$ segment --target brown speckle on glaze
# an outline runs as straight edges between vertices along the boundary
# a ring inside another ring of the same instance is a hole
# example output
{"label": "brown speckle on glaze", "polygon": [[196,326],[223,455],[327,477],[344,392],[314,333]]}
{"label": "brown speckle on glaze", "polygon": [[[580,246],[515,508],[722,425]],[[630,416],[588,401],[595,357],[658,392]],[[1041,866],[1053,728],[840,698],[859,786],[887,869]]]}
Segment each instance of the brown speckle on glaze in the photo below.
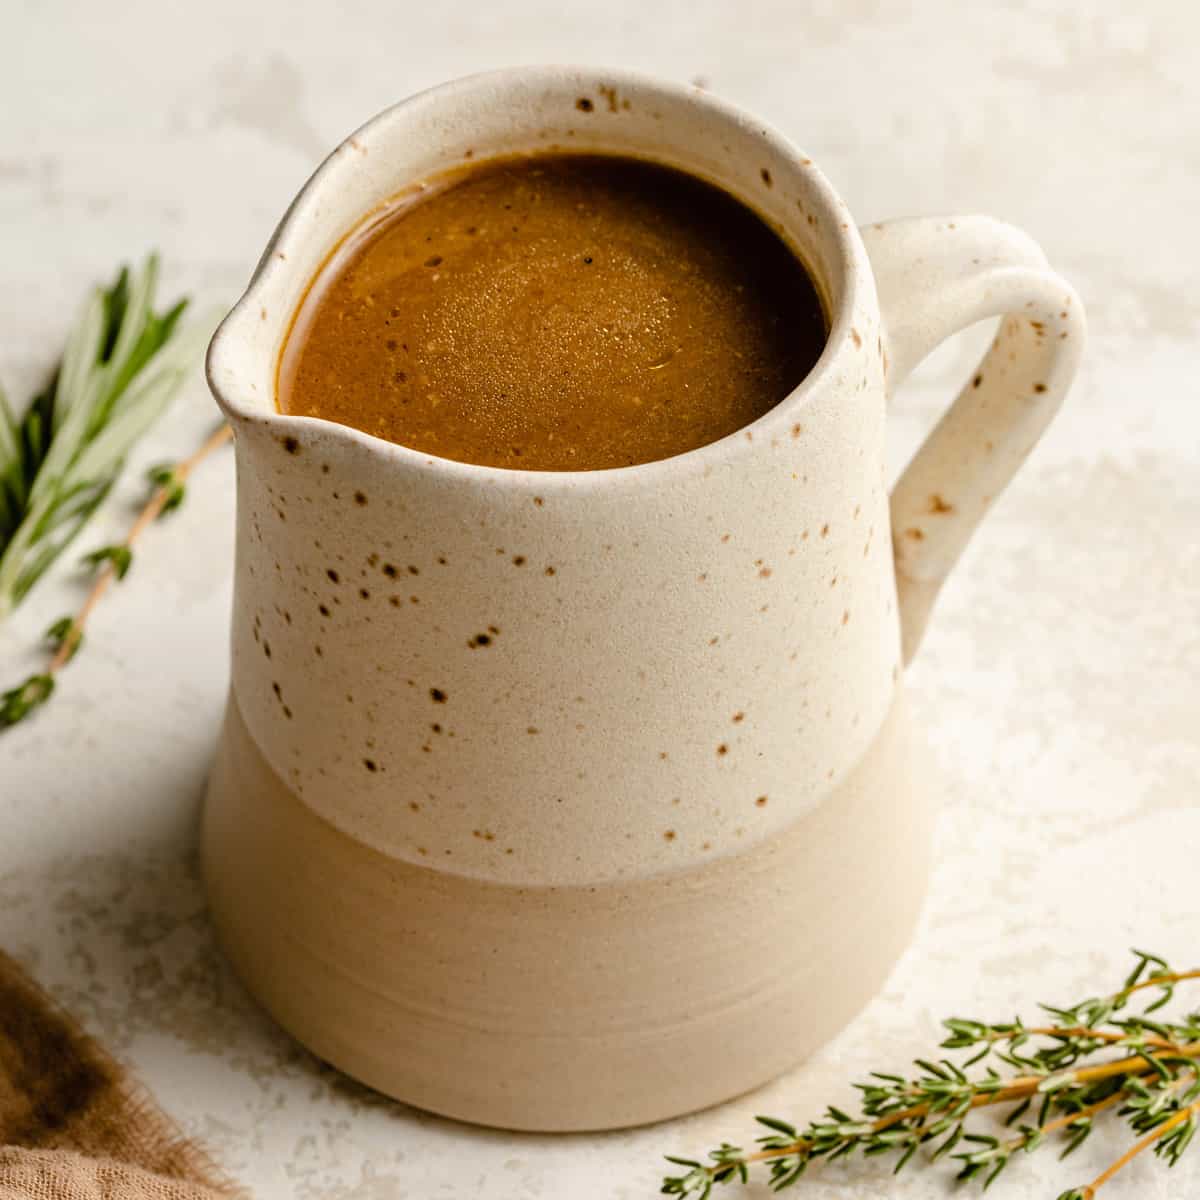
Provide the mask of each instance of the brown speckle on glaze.
{"label": "brown speckle on glaze", "polygon": [[356,491],[354,497],[355,503],[360,506],[365,506],[368,502],[366,494],[361,491]]}
{"label": "brown speckle on glaze", "polygon": [[795,423],[791,429],[791,436],[794,438],[799,438],[803,432],[803,425],[800,423]]}
{"label": "brown speckle on glaze", "polygon": [[336,584],[340,582],[340,576],[337,570],[333,568],[326,568],[326,574],[330,581]]}
{"label": "brown speckle on glaze", "polygon": [[556,575],[556,569],[553,565],[549,565],[545,568],[544,573],[546,576],[551,577]]}
{"label": "brown speckle on glaze", "polygon": [[268,660],[271,659],[272,655],[270,643],[264,639],[261,644],[264,655]]}
{"label": "brown speckle on glaze", "polygon": [[856,328],[851,328],[851,337],[856,347],[862,347],[862,338]]}
{"label": "brown speckle on glaze", "polygon": [[590,113],[594,111],[594,103],[590,98],[584,97],[579,97],[575,103],[575,108],[579,111],[585,113]]}
{"label": "brown speckle on glaze", "polygon": [[364,767],[370,772],[375,773],[378,769],[378,763],[373,759],[364,757],[363,762]]}
{"label": "brown speckle on glaze", "polygon": [[520,567],[526,564],[527,560],[525,556],[520,554],[513,556],[512,561],[513,565]]}
{"label": "brown speckle on glaze", "polygon": [[825,523],[822,527],[820,533],[820,537],[824,538],[828,536],[830,531],[830,527],[829,523]]}
{"label": "brown speckle on glaze", "polygon": [[664,830],[663,836],[664,840],[670,842],[675,840],[677,836],[676,831],[672,829]]}
{"label": "brown speckle on glaze", "polygon": [[1048,390],[1046,384],[1041,382],[1034,383],[1034,393],[1043,394]]}
{"label": "brown speckle on glaze", "polygon": [[977,390],[981,385],[983,381],[983,374],[976,374],[972,380],[972,387]]}
{"label": "brown speckle on glaze", "polygon": [[323,603],[318,606],[320,614],[327,618],[331,616],[331,610]]}
{"label": "brown speckle on glaze", "polygon": [[930,513],[940,515],[952,513],[955,511],[954,505],[950,504],[939,493],[935,493],[930,496],[929,505],[929,509]]}
{"label": "brown speckle on glaze", "polygon": [[[287,453],[294,455],[298,454],[300,450],[300,442],[296,437],[289,435],[281,439],[282,444]],[[265,317],[265,309],[264,311],[264,319]]]}
{"label": "brown speckle on glaze", "polygon": [[736,724],[741,723],[745,718],[745,712],[739,710],[732,715],[732,722]]}
{"label": "brown speckle on glaze", "polygon": [[848,624],[850,620],[850,613],[848,610],[844,610],[842,616],[841,624],[844,626]]}
{"label": "brown speckle on glaze", "polygon": [[905,530],[905,536],[911,540],[918,541],[924,540],[925,534],[923,530],[918,527],[911,527]]}
{"label": "brown speckle on glaze", "polygon": [[771,577],[772,573],[772,568],[765,565],[758,570],[758,576],[765,579]]}
{"label": "brown speckle on glaze", "polygon": [[768,802],[768,797],[765,795],[761,795],[756,798],[755,803],[757,807],[765,807]]}
{"label": "brown speckle on glaze", "polygon": [[719,758],[728,755],[729,748],[726,743],[722,743],[717,746],[716,752]]}
{"label": "brown speckle on glaze", "polygon": [[441,704],[447,702],[447,693],[443,690],[436,687],[430,688],[430,696],[433,702]]}
{"label": "brown speckle on glaze", "polygon": [[769,188],[773,187],[773,179],[770,170],[766,167],[762,167],[760,170],[760,177],[765,186]]}

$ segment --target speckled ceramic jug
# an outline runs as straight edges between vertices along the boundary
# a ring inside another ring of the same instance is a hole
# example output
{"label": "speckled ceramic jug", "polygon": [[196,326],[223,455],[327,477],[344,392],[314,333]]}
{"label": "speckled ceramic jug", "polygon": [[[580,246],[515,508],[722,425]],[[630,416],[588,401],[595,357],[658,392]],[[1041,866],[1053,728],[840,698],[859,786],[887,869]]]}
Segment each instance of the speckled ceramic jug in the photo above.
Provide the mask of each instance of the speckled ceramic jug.
{"label": "speckled ceramic jug", "polygon": [[[204,855],[212,912],[232,961],[269,1010],[315,1053],[390,1095],[467,1120],[534,1130],[599,1128],[648,1122],[716,1102],[772,1078],[840,1028],[875,992],[910,935],[928,875],[932,795],[906,720],[902,679],[939,586],[979,520],[1059,407],[1084,344],[1081,305],[1027,236],[988,218],[906,220],[859,230],[819,168],[775,131],[703,92],[615,72],[538,67],[477,76],[418,95],[375,118],[338,148],[305,186],[271,241],[247,292],[213,339],[210,384],[237,433],[239,508],[231,703],[205,810]],[[796,391],[751,426],[713,445],[650,465],[582,473],[523,473],[441,460],[326,421],[277,414],[275,368],[291,315],[322,260],[370,209],[443,168],[512,151],[557,147],[642,155],[712,179],[756,209],[803,256],[826,299],[833,327],[820,363]],[[886,399],[914,364],[950,332],[995,314],[1004,316],[994,345],[889,497],[883,480]]]}

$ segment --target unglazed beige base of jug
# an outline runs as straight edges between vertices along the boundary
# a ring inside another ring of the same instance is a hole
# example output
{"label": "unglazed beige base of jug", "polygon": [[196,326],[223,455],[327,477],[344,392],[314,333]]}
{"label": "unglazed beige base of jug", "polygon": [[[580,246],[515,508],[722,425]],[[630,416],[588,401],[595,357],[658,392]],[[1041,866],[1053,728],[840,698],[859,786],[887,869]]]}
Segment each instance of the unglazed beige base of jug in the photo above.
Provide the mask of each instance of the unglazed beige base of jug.
{"label": "unglazed beige base of jug", "polygon": [[[235,968],[279,1023],[315,1052],[363,1082],[434,1112],[486,1125],[542,1131],[600,1129],[660,1120],[757,1087],[819,1047],[868,1001],[907,942],[921,903],[933,813],[929,786],[914,786],[907,709],[899,692],[877,737],[857,767],[810,813],[767,843],[711,864],[633,882],[577,887],[525,887],[480,881],[388,857],[339,832],[312,812],[270,769],[231,702],[204,823],[206,877],[212,914]],[[844,837],[847,821],[857,832],[852,845]]]}
{"label": "unglazed beige base of jug", "polygon": [[[287,213],[245,295],[212,341],[208,379],[236,434],[239,497],[229,717],[207,801],[203,852],[214,917],[234,963],[277,1018],[327,1060],[395,1097],[461,1118],[523,1129],[598,1129],[646,1122],[712,1104],[775,1076],[850,1020],[880,983],[907,941],[929,871],[930,772],[906,722],[901,682],[943,577],[1063,399],[1083,345],[1079,301],[1025,234],[983,217],[888,222],[861,231],[813,161],[760,122],[697,90],[591,69],[526,68],[460,80],[403,102],[362,128],[323,163]],[[628,469],[527,473],[446,461],[319,419],[281,415],[273,405],[275,368],[291,315],[327,252],[372,208],[450,166],[551,146],[646,156],[709,178],[753,206],[805,260],[828,305],[832,329],[818,365],[793,393],[743,431],[686,454]],[[884,469],[887,398],[916,362],[950,332],[997,314],[1004,318],[991,349],[889,496]]]}

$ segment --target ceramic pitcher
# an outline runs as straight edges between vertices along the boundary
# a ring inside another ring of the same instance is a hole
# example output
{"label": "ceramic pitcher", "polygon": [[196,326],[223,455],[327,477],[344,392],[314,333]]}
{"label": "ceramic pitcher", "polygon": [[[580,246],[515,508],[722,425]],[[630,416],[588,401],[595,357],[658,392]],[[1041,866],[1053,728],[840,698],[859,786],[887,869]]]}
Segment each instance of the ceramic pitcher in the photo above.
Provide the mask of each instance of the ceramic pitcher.
{"label": "ceramic pitcher", "polygon": [[[618,72],[550,67],[490,73],[441,86],[388,109],[338,147],[305,185],[273,237],[246,293],[212,340],[210,385],[237,433],[238,515],[231,696],[204,817],[204,862],[213,916],[232,962],[271,1013],[318,1055],[385,1093],[453,1117],[513,1128],[561,1130],[636,1125],[707,1105],[766,1082],[832,1035],[875,993],[910,936],[928,877],[934,788],[906,714],[902,679],[940,585],[975,527],[1060,405],[1084,345],[1081,304],[1029,237],[988,217],[905,220],[860,229],[816,164],[766,124],[700,91]],[[528,473],[442,460],[321,419],[279,415],[274,402],[277,363],[293,312],[322,261],[370,210],[445,169],[516,151],[561,148],[643,156],[712,180],[758,211],[808,264],[831,318],[828,343],[814,371],[779,405],[734,436],[661,462],[593,472]],[[887,400],[915,364],[945,336],[989,316],[1002,317],[994,343],[889,497],[883,476]]]}

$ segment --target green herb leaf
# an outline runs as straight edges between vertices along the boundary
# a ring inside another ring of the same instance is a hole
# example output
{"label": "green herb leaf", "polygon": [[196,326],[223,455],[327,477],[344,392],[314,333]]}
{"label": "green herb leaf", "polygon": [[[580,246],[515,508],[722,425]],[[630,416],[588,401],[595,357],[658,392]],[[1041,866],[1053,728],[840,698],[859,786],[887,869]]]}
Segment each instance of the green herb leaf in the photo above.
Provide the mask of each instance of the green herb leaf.
{"label": "green herb leaf", "polygon": [[148,473],[149,482],[156,488],[165,491],[165,499],[159,514],[160,519],[176,509],[183,503],[186,493],[185,485],[178,475],[176,468],[172,463],[152,467]]}
{"label": "green herb leaf", "polygon": [[123,580],[132,564],[132,550],[127,544],[111,544],[97,549],[85,555],[81,561],[85,564],[94,567],[98,567],[105,563],[111,563],[116,580]]}
{"label": "green herb leaf", "polygon": [[77,630],[75,618],[71,615],[67,615],[54,622],[46,631],[45,637],[56,650],[68,644],[70,648],[65,661],[69,662],[82,646],[83,638],[82,631]]}
{"label": "green herb leaf", "polygon": [[48,700],[54,689],[54,678],[48,674],[34,674],[17,687],[0,694],[0,728],[7,728],[15,725],[25,718],[29,713]]}

